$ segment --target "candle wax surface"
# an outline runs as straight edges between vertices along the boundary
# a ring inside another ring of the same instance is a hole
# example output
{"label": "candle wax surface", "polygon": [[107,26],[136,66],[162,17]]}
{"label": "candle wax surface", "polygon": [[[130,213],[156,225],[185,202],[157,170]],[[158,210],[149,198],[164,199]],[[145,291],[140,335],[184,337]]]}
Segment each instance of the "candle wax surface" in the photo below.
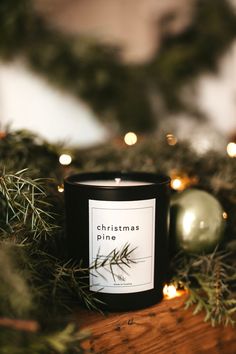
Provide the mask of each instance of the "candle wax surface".
{"label": "candle wax surface", "polygon": [[79,184],[95,186],[112,186],[117,187],[122,186],[120,187],[127,186],[139,186],[150,185],[154,183],[149,182],[137,181],[127,180],[123,180],[120,178],[114,178],[116,179],[108,180],[92,180],[77,182]]}

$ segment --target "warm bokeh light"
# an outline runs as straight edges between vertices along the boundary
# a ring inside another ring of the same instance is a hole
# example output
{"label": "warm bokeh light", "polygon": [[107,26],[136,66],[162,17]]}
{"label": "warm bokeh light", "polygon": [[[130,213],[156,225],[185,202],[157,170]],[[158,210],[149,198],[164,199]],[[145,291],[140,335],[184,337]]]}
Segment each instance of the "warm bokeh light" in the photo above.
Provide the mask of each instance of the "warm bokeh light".
{"label": "warm bokeh light", "polygon": [[171,188],[175,190],[183,190],[183,183],[180,177],[177,177],[171,180]]}
{"label": "warm bokeh light", "polygon": [[176,296],[177,290],[174,285],[168,285],[166,284],[163,289],[163,293],[166,298],[174,298]]}
{"label": "warm bokeh light", "polygon": [[61,156],[60,154],[59,161],[61,165],[69,165],[72,161],[72,157],[68,154],[62,154]]}
{"label": "warm bokeh light", "polygon": [[133,132],[129,132],[127,133],[126,133],[124,137],[124,141],[126,144],[131,146],[132,145],[136,144],[137,140],[137,135]]}
{"label": "warm bokeh light", "polygon": [[57,191],[61,193],[64,192],[64,186],[62,185],[58,185],[57,189],[59,190]]}
{"label": "warm bokeh light", "polygon": [[230,157],[236,157],[236,143],[232,142],[230,142],[227,146],[227,152]]}
{"label": "warm bokeh light", "polygon": [[170,173],[171,181],[171,187],[172,189],[177,191],[181,191],[185,190],[185,189],[195,185],[198,183],[198,178],[195,176],[188,176],[185,172],[181,171],[172,170]]}
{"label": "warm bokeh light", "polygon": [[6,137],[7,133],[4,131],[0,131],[0,139],[4,139]]}
{"label": "warm bokeh light", "polygon": [[223,215],[223,219],[227,219],[228,217],[227,213],[225,212],[223,212],[222,217]]}
{"label": "warm bokeh light", "polygon": [[168,145],[172,146],[176,145],[177,141],[177,138],[172,134],[168,134],[167,133],[166,138]]}
{"label": "warm bokeh light", "polygon": [[187,292],[184,290],[177,290],[176,287],[172,284],[168,285],[166,284],[163,289],[163,294],[165,299],[172,299],[176,297],[179,297],[185,294]]}

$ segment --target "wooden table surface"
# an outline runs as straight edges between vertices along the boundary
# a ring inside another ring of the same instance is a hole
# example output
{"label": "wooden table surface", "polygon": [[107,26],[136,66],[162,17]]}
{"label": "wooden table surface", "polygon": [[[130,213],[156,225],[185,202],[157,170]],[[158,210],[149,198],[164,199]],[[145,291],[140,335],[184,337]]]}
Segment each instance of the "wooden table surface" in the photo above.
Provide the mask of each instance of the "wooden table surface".
{"label": "wooden table surface", "polygon": [[83,343],[83,347],[90,353],[103,354],[136,354],[140,353],[147,354],[219,354],[236,354],[236,345],[235,328],[229,327],[221,327],[212,328],[209,323],[204,323],[204,314],[192,315],[192,309],[185,310],[183,306],[184,300],[184,296],[169,300],[164,300],[160,303],[156,305],[143,310],[121,313],[111,313],[104,315],[97,313],[93,313],[83,309],[79,310],[77,317],[78,324],[83,328],[90,331],[91,337]]}

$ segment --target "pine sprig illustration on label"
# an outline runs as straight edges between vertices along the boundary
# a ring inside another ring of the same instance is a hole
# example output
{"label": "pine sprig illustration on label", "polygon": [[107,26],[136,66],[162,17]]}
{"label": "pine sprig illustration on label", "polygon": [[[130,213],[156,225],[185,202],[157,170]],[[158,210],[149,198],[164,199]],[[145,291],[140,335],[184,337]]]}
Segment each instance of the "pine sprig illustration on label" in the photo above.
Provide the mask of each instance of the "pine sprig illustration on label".
{"label": "pine sprig illustration on label", "polygon": [[117,277],[118,280],[122,280],[122,275],[114,273],[114,266],[116,266],[121,270],[122,274],[127,274],[127,270],[124,268],[126,267],[130,268],[132,264],[136,263],[136,260],[132,257],[134,252],[136,248],[131,248],[130,244],[126,243],[120,250],[114,249],[107,255],[106,256],[101,254],[100,253],[100,248],[98,251],[97,257],[90,267],[90,270],[95,270],[95,272],[91,273],[95,276],[96,276],[96,272],[101,276],[104,278],[104,275],[100,274],[99,271],[100,268],[103,268],[109,271],[112,275],[114,281],[115,281]]}

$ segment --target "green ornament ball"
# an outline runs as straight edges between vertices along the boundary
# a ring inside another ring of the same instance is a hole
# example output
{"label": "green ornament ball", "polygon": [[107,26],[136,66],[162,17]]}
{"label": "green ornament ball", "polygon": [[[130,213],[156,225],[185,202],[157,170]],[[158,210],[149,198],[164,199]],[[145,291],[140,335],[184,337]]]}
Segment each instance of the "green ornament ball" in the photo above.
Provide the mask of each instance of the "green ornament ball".
{"label": "green ornament ball", "polygon": [[170,219],[170,233],[171,241],[174,242],[176,248],[181,249],[188,253],[205,253],[212,252],[215,248],[222,240],[225,227],[225,219],[222,217],[224,212],[220,203],[214,196],[204,191],[196,189],[188,189],[173,196],[171,200]]}

